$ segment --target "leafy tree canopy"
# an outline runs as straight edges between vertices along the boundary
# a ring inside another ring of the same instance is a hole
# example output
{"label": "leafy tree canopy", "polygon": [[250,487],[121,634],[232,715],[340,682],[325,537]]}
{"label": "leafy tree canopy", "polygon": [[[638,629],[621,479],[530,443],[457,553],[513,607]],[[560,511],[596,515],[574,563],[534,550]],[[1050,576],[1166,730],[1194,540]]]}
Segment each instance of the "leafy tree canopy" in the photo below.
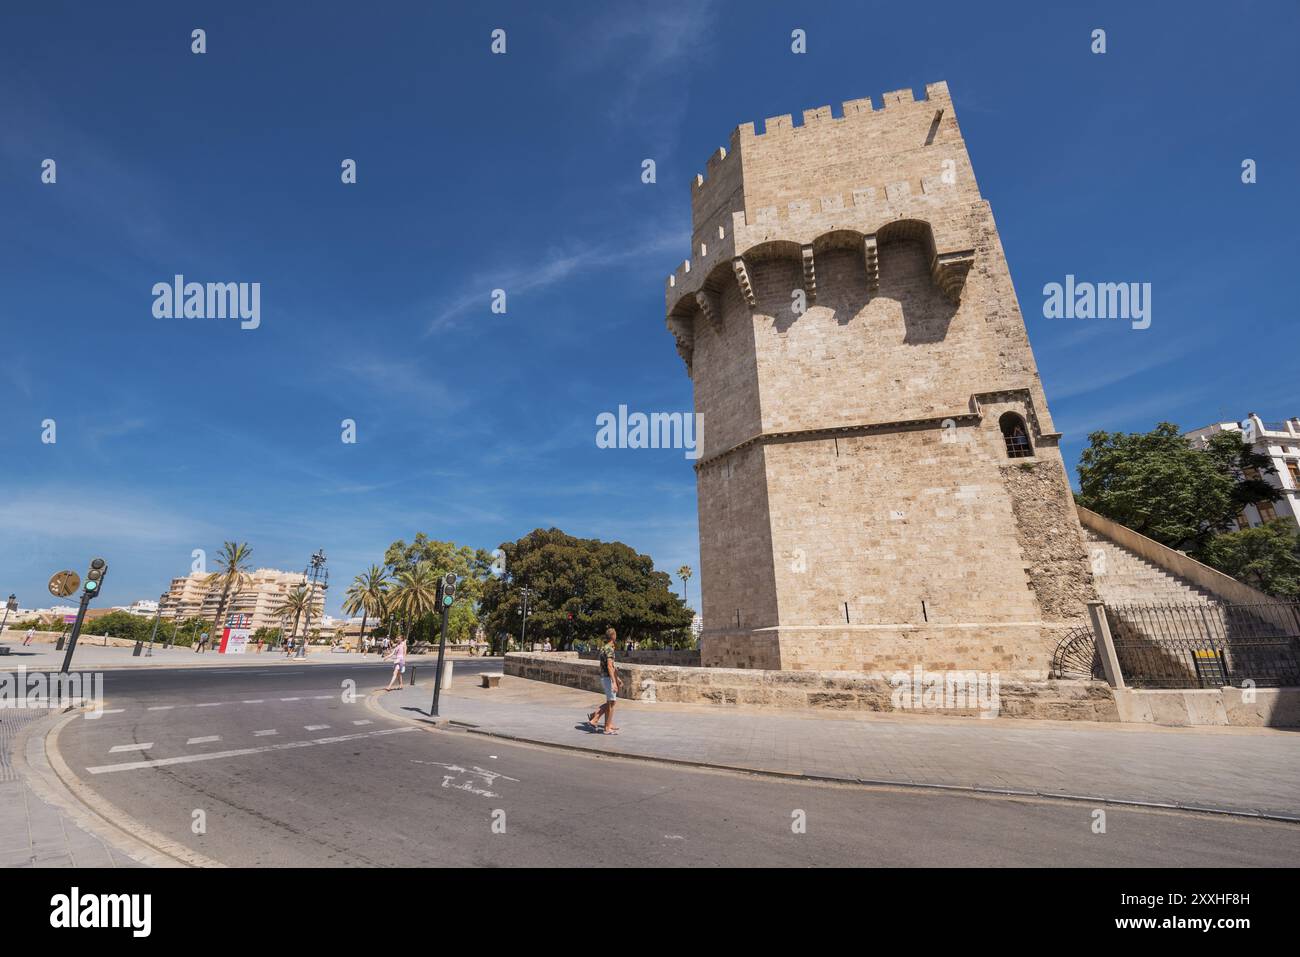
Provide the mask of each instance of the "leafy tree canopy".
{"label": "leafy tree canopy", "polygon": [[1213,567],[1245,583],[1277,597],[1292,600],[1300,600],[1300,539],[1293,524],[1284,518],[1257,527],[1220,534],[1211,539],[1198,557]]}
{"label": "leafy tree canopy", "polygon": [[669,574],[654,570],[653,560],[622,543],[576,538],[554,528],[536,530],[514,542],[503,543],[505,576],[488,578],[484,585],[480,614],[490,637],[505,632],[517,637],[521,620],[521,586],[531,587],[527,633],[530,641],[551,641],[556,647],[568,647],[573,640],[590,640],[599,636],[608,625],[616,628],[621,640],[638,640],[651,637],[666,638],[673,632],[689,628],[694,612],[672,591]]}
{"label": "leafy tree canopy", "polygon": [[1262,476],[1274,471],[1268,457],[1258,454],[1233,431],[1215,434],[1204,449],[1193,446],[1173,423],[1161,422],[1152,432],[1135,434],[1095,432],[1089,436],[1090,445],[1081,455],[1078,471],[1080,481],[1079,504],[1173,548],[1199,552],[1214,535],[1228,527],[1246,504],[1277,500],[1282,493]]}

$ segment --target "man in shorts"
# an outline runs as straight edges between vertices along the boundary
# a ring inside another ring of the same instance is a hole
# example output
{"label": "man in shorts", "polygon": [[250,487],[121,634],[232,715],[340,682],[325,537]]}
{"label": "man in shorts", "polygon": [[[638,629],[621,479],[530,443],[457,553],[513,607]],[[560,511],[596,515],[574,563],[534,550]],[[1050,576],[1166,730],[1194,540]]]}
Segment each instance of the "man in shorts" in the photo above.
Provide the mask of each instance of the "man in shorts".
{"label": "man in shorts", "polygon": [[606,641],[601,650],[599,662],[599,670],[606,701],[598,709],[587,716],[587,724],[597,729],[599,718],[603,713],[605,722],[603,734],[618,734],[620,729],[613,725],[613,716],[616,699],[620,684],[616,672],[615,662],[616,646],[616,630],[609,626],[606,633]]}

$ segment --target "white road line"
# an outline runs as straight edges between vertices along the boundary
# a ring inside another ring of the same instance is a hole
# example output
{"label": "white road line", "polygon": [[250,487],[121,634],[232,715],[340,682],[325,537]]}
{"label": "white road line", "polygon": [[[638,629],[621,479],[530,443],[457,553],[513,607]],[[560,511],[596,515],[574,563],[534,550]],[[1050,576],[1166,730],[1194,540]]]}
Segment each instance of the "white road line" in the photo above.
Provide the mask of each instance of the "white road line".
{"label": "white road line", "polygon": [[264,703],[264,699],[246,699],[240,702],[246,704]]}
{"label": "white road line", "polygon": [[212,702],[208,703],[201,703],[196,705],[196,707],[207,707],[220,706],[230,703],[228,702]]}
{"label": "white road line", "polygon": [[278,731],[274,729],[270,729],[266,730],[260,730],[254,732],[254,736],[267,736],[278,735]]}
{"label": "white road line", "polygon": [[141,769],[158,768],[179,764],[191,763],[284,750],[357,740],[367,737],[413,732],[421,729],[405,726],[396,728],[327,737],[305,741],[298,741],[266,746],[142,761],[127,762],[118,764],[88,767],[87,773],[100,774]]}
{"label": "white road line", "polygon": [[315,725],[310,725],[304,726],[304,729],[308,731],[315,731],[328,729],[331,726],[324,724],[317,724]]}
{"label": "white road line", "polygon": [[312,697],[312,700],[329,700],[335,697],[334,695],[318,695]]}
{"label": "white road line", "polygon": [[221,736],[215,735],[190,738],[185,744],[190,745],[208,743],[221,740]]}
{"label": "white road line", "polygon": [[98,712],[89,712],[84,715],[86,720],[97,719],[105,715],[110,714],[123,713],[125,709],[104,709]]}
{"label": "white road line", "polygon": [[169,710],[174,709],[175,706],[168,705],[170,706],[151,706],[146,709],[149,711],[154,711]]}
{"label": "white road line", "polygon": [[114,753],[147,750],[153,748],[153,743],[141,743],[143,744],[121,745],[110,747],[110,753]]}
{"label": "white road line", "polygon": [[298,701],[302,699],[298,697],[285,697],[279,699],[281,702]]}
{"label": "white road line", "polygon": [[373,723],[370,719],[352,720],[352,724],[357,726],[368,725]]}

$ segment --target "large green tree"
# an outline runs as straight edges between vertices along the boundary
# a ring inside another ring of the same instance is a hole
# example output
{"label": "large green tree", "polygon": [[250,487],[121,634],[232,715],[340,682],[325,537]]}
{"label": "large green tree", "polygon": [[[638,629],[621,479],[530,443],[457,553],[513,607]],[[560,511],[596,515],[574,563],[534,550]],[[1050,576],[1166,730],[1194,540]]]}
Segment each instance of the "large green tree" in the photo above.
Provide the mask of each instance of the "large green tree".
{"label": "large green tree", "polygon": [[554,528],[546,530],[538,529],[516,541],[502,544],[504,575],[486,579],[480,612],[490,636],[506,633],[517,638],[521,624],[522,587],[529,587],[528,640],[549,641],[557,647],[568,648],[574,640],[595,640],[608,625],[617,628],[621,640],[655,639],[669,641],[688,638],[693,612],[672,589],[669,574],[654,569],[653,559],[620,542],[576,538]]}
{"label": "large green tree", "polygon": [[[479,624],[479,607],[485,582],[490,576],[492,557],[487,551],[451,542],[432,539],[419,532],[410,544],[401,539],[389,545],[384,557],[385,565],[392,569],[394,578],[400,578],[403,573],[411,573],[422,563],[431,568],[437,580],[451,572],[459,578],[456,594],[456,600],[449,613],[448,640],[455,642],[471,640]],[[411,642],[437,642],[440,632],[440,609],[431,609],[406,624],[405,632]]]}
{"label": "large green tree", "polygon": [[1217,535],[1208,542],[1198,557],[1206,563],[1231,576],[1262,591],[1283,599],[1300,600],[1300,538],[1293,523],[1286,519],[1279,519],[1260,526]]}
{"label": "large green tree", "polygon": [[1090,445],[1081,455],[1078,470],[1080,483],[1079,504],[1173,548],[1198,553],[1214,535],[1229,527],[1246,504],[1277,500],[1282,493],[1262,476],[1274,471],[1268,457],[1254,452],[1235,431],[1215,434],[1204,447],[1195,446],[1185,438],[1175,424],[1163,422],[1150,432],[1135,434],[1095,432],[1089,436]]}

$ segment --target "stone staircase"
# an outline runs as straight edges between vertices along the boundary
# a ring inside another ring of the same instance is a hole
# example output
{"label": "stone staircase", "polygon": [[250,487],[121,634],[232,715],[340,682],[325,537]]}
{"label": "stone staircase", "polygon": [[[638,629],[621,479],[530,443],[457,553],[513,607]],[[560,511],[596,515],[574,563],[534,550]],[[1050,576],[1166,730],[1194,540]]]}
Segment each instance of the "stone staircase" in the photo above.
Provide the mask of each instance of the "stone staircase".
{"label": "stone staircase", "polygon": [[1216,601],[1210,593],[1142,558],[1128,549],[1085,527],[1083,531],[1100,599],[1109,605],[1130,604],[1182,604],[1189,603],[1212,604]]}

